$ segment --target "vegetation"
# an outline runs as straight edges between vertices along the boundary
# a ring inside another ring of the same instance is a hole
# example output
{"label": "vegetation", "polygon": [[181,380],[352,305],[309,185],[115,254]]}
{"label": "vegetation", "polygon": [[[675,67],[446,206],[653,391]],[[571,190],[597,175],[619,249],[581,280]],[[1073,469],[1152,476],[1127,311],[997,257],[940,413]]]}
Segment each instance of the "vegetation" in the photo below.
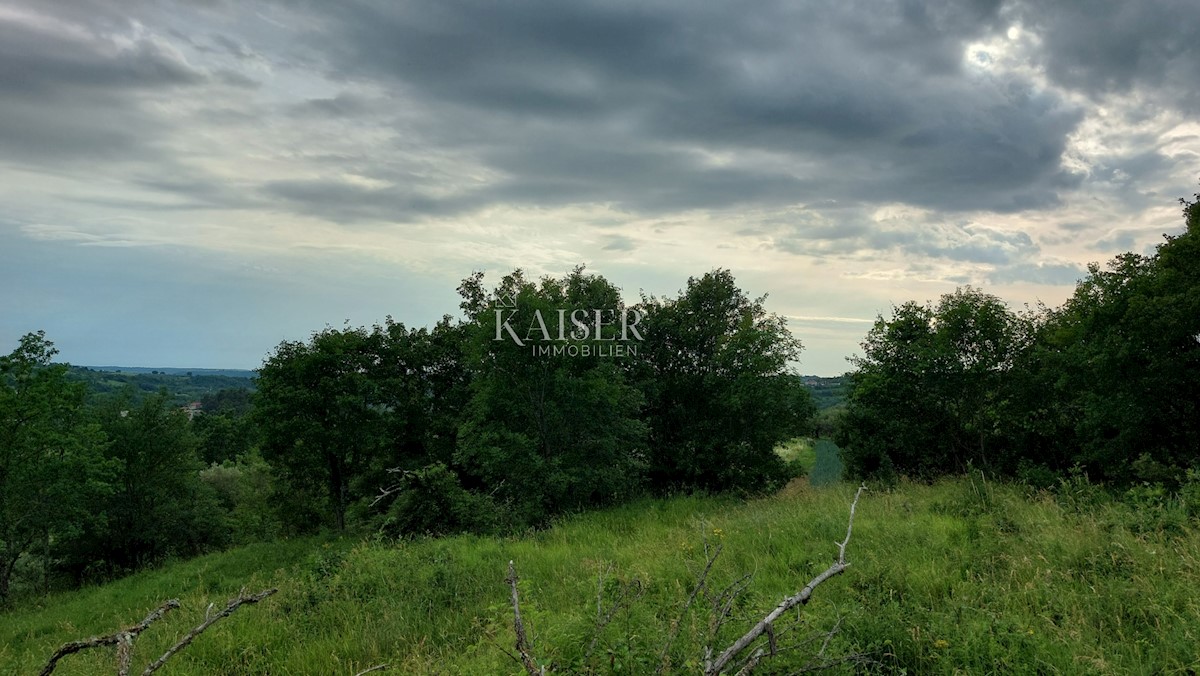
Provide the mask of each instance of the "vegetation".
{"label": "vegetation", "polygon": [[185,371],[181,369],[170,369],[171,373],[154,369],[131,369],[127,370],[99,369],[71,365],[68,370],[68,380],[85,384],[90,399],[97,401],[109,396],[122,396],[129,394],[136,404],[144,397],[153,395],[165,390],[169,395],[172,404],[180,405],[213,397],[220,391],[248,393],[254,390],[254,371],[202,370]]}
{"label": "vegetation", "polygon": [[1077,465],[1091,477],[1128,485],[1142,481],[1175,490],[1186,469],[1200,466],[1200,251],[1200,195],[1197,202],[1184,202],[1185,232],[1167,237],[1152,257],[1123,253],[1102,270],[1094,264],[1067,304],[1057,309],[1040,308],[1018,316],[995,297],[970,287],[943,296],[936,306],[909,302],[895,308],[890,319],[879,318],[863,343],[865,355],[857,360],[847,407],[836,435],[853,476],[894,477],[900,475],[931,477],[979,468],[1000,476],[1040,477],[1044,484]]}
{"label": "vegetation", "polygon": [[[930,303],[905,302],[869,330],[855,371],[840,379],[804,379],[792,370],[802,346],[761,298],[748,298],[725,269],[690,279],[676,297],[645,297],[628,307],[614,284],[583,269],[532,281],[517,269],[489,288],[479,272],[461,282],[461,317],[446,316],[432,328],[411,328],[390,319],[372,327],[328,328],[278,346],[253,382],[219,374],[107,374],[53,363],[54,347],[41,332],[28,334],[0,366],[0,667],[35,669],[61,642],[92,632],[118,642],[130,623],[179,593],[194,611],[247,584],[279,587],[231,604],[263,602],[257,619],[231,618],[172,665],[178,673],[355,673],[384,662],[406,673],[532,673],[693,672],[773,607],[826,567],[852,492],[840,476],[878,480],[862,507],[848,570],[796,618],[765,631],[775,670],[839,665],[885,673],[1195,671],[1200,489],[1200,200],[1184,203],[1185,230],[1147,256],[1127,254],[1090,271],[1064,306],[1014,312],[995,296],[967,286]],[[173,644],[187,619],[157,618],[136,649],[152,652]],[[506,654],[518,591],[531,640],[518,639],[521,660]],[[105,654],[70,654],[62,669],[102,670]],[[522,572],[510,591],[500,580],[510,559]],[[68,595],[54,591],[131,576]],[[178,405],[199,396],[202,413]],[[305,539],[331,529],[340,539]],[[179,562],[237,544],[240,549]]]}
{"label": "vegetation", "polygon": [[[521,537],[461,536],[399,540],[289,540],[251,546],[147,571],[107,585],[56,596],[0,616],[0,672],[31,673],[63,642],[133,622],[167,598],[181,595],[182,609],[139,638],[137,655],[155,656],[176,640],[211,602],[220,607],[241,588],[280,587],[279,594],[215,626],[169,665],[175,674],[247,673],[350,674],[386,662],[394,673],[517,674],[523,670],[503,652],[513,644],[512,613],[503,574],[510,559],[519,567],[522,610],[537,660],[562,672],[645,673],[656,668],[660,649],[704,563],[704,542],[725,547],[711,574],[716,590],[746,573],[754,574],[725,636],[741,632],[828,563],[845,531],[846,509],[854,490],[846,484],[816,490],[798,485],[777,496],[744,503],[717,496],[646,500],[566,519]],[[1052,492],[984,481],[977,476],[928,484],[905,483],[864,493],[856,518],[847,572],[822,587],[804,611],[805,632],[822,632],[841,622],[827,654],[867,653],[877,673],[1172,673],[1200,667],[1195,649],[1200,610],[1194,591],[1200,581],[1200,535],[1183,502],[1160,497],[1120,502],[1081,478],[1065,480]],[[707,602],[685,616],[670,656],[671,673],[695,673],[707,630]],[[606,611],[623,588],[640,585],[585,659],[596,625],[599,580]],[[62,674],[107,673],[112,655],[93,651],[63,660]],[[781,654],[766,665],[786,672],[812,653]]]}

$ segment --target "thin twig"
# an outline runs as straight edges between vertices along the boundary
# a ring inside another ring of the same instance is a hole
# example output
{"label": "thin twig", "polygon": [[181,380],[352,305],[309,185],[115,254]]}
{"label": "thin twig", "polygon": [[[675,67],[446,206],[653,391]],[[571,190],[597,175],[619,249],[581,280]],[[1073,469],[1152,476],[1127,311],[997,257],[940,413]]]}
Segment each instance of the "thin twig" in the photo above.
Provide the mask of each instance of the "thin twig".
{"label": "thin twig", "polygon": [[142,676],[148,676],[163,666],[168,659],[189,645],[197,636],[219,620],[230,615],[244,604],[256,604],[279,590],[275,588],[271,588],[251,596],[247,596],[243,593],[230,601],[225,609],[210,617],[193,629],[160,657],[142,672]]}
{"label": "thin twig", "polygon": [[[583,658],[585,662],[590,658],[594,651],[604,630],[622,607],[628,607],[642,598],[645,593],[645,589],[640,579],[634,578],[629,582],[620,584],[612,604],[606,612],[602,612],[602,585],[598,593],[597,604],[597,622],[594,629],[594,635]],[[627,602],[625,601],[631,590],[636,590],[636,594]],[[603,579],[604,571],[601,571],[601,586]]]}
{"label": "thin twig", "polygon": [[545,671],[538,668],[535,661],[530,655],[527,637],[520,613],[518,591],[518,580],[514,563],[511,559],[509,563],[507,581],[511,588],[511,596],[514,615],[514,629],[516,636],[515,648],[520,656],[522,665],[531,676],[541,676]]}
{"label": "thin twig", "polygon": [[753,578],[753,573],[747,573],[727,586],[714,598],[709,630],[709,640],[714,641],[732,612],[733,606],[740,595],[745,592]]}
{"label": "thin twig", "polygon": [[[784,613],[793,607],[807,603],[816,588],[830,578],[842,573],[850,565],[845,559],[845,549],[851,537],[854,518],[857,504],[862,492],[867,488],[862,484],[857,491],[851,506],[846,538],[838,544],[838,558],[829,568],[815,577],[799,592],[783,601],[749,631],[732,644],[713,661],[706,660],[704,672],[706,676],[714,676],[723,672],[730,662],[764,633],[768,631],[773,623]],[[756,663],[761,654],[750,658]]]}
{"label": "thin twig", "polygon": [[363,676],[366,674],[387,669],[391,666],[388,664],[381,664],[369,668],[359,672],[354,676]]}
{"label": "thin twig", "polygon": [[55,669],[58,661],[67,655],[98,646],[113,645],[118,646],[118,673],[123,675],[128,673],[133,641],[139,634],[147,629],[151,623],[161,618],[168,610],[181,607],[178,599],[171,599],[152,612],[140,623],[132,627],[104,636],[66,643],[54,653],[38,676],[49,676]]}

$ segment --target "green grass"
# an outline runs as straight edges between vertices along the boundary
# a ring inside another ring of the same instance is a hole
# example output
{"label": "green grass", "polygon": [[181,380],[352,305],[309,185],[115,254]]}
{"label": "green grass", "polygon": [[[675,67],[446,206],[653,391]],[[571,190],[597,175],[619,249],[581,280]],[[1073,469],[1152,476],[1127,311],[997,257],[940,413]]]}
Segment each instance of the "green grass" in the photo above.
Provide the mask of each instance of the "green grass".
{"label": "green grass", "polygon": [[[751,584],[719,642],[726,642],[828,565],[844,532],[853,487],[846,483],[814,488],[798,482],[776,497],[748,502],[691,497],[643,502],[563,520],[548,530],[512,538],[459,537],[398,543],[293,541],[247,547],[146,572],[115,583],[51,597],[42,606],[0,614],[0,673],[34,673],[59,644],[136,622],[167,598],[178,596],[184,606],[145,632],[136,644],[135,674],[201,618],[210,601],[219,607],[243,585],[250,591],[278,584],[279,594],[214,626],[169,663],[163,674],[349,674],[386,661],[395,673],[520,674],[521,669],[501,651],[513,645],[505,568],[511,558],[519,568],[522,605],[538,659],[564,672],[579,671],[646,673],[657,665],[659,652],[704,561],[704,546],[725,548],[712,571],[714,589],[752,572]],[[830,653],[867,652],[878,662],[869,670],[891,673],[1187,673],[1200,669],[1200,538],[1195,520],[1162,519],[1120,503],[1081,504],[1008,486],[963,480],[864,493],[848,552],[851,569],[820,587],[804,611],[805,632],[825,630],[841,618],[841,631],[829,646]],[[670,659],[673,673],[695,673],[707,627],[707,601],[683,617]],[[603,593],[607,606],[623,588],[640,599],[608,624],[590,657],[583,659],[596,623],[598,574],[607,571]],[[95,650],[65,658],[58,674],[112,673],[112,651]],[[799,667],[801,655],[782,655],[771,664],[782,669]]]}
{"label": "green grass", "polygon": [[810,483],[815,486],[826,486],[837,482],[841,480],[843,465],[840,458],[838,447],[831,441],[827,439],[820,439],[815,443],[814,452],[814,463],[809,472]]}
{"label": "green grass", "polygon": [[775,451],[785,462],[798,463],[812,486],[828,486],[841,480],[843,466],[840,459],[838,447],[829,439],[796,438],[777,447]]}

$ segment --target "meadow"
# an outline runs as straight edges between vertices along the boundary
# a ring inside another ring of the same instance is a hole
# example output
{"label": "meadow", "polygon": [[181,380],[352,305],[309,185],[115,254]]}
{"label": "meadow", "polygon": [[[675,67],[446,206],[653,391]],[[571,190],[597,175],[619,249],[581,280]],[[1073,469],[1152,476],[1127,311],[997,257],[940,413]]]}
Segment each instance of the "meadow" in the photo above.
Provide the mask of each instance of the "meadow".
{"label": "meadow", "polygon": [[[523,670],[510,656],[514,639],[506,563],[514,561],[534,658],[558,673],[699,673],[706,644],[718,651],[829,564],[844,533],[854,485],[839,482],[817,487],[799,479],[777,495],[751,501],[696,496],[647,501],[561,519],[548,529],[506,538],[466,536],[405,540],[310,538],[259,544],[160,567],[105,585],[49,596],[35,606],[0,614],[0,673],[35,674],[58,645],[132,624],[168,598],[178,597],[183,605],[141,635],[135,645],[135,674],[202,619],[210,602],[218,609],[242,587],[249,592],[276,585],[278,594],[213,626],[164,668],[162,674],[353,674],[384,663],[392,673],[517,674]],[[1115,500],[1077,476],[1052,493],[973,477],[872,488],[862,496],[847,553],[851,568],[818,588],[810,604],[778,630],[780,654],[762,663],[762,673],[791,673],[809,664],[832,627],[822,662],[856,654],[870,661],[833,668],[881,673],[1195,673],[1200,664],[1200,534],[1187,504],[1148,493],[1139,504]],[[66,657],[55,674],[112,674],[112,649],[97,649]],[[744,587],[714,639],[711,632],[715,595],[732,584]],[[703,594],[681,612],[711,553],[720,547]]]}

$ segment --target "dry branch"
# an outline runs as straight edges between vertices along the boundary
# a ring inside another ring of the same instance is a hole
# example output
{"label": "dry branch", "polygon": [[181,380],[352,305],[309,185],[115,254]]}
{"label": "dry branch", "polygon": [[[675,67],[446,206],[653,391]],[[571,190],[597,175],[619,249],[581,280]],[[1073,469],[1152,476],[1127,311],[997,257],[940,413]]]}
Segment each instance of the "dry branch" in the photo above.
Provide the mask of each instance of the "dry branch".
{"label": "dry branch", "polygon": [[94,647],[116,645],[118,649],[118,676],[127,676],[133,641],[139,634],[147,629],[151,623],[161,618],[168,610],[181,607],[178,599],[171,599],[152,612],[141,623],[109,635],[78,641],[69,642],[60,647],[51,657],[40,673],[40,676],[47,676],[55,670],[58,661],[67,655]]}
{"label": "dry branch", "polygon": [[[714,660],[706,660],[704,672],[706,676],[715,676],[723,672],[736,657],[747,648],[764,633],[772,632],[772,625],[784,613],[796,606],[805,604],[809,601],[814,590],[828,579],[842,573],[850,564],[845,559],[845,549],[851,537],[855,512],[859,497],[866,488],[863,484],[858,489],[851,505],[846,538],[838,544],[838,557],[830,567],[815,577],[799,592],[783,601],[749,631],[733,643]],[[748,669],[752,669],[763,655],[761,649],[753,654],[739,673],[749,674]]]}
{"label": "dry branch", "polygon": [[[597,606],[597,617],[593,632],[593,637],[583,657],[584,663],[590,658],[599,643],[602,633],[622,608],[627,608],[641,599],[646,590],[639,579],[635,577],[630,582],[620,583],[616,592],[611,606],[604,612],[603,605],[605,569],[601,568],[598,577]],[[608,572],[612,570],[611,562],[608,566]],[[632,598],[626,599],[633,592]]]}
{"label": "dry branch", "polygon": [[520,657],[520,662],[531,676],[544,676],[545,670],[538,667],[535,661],[530,655],[527,637],[520,613],[517,583],[518,579],[515,569],[514,561],[510,560],[508,570],[508,576],[506,580],[511,588],[511,597],[514,614],[514,629],[516,636],[515,647]]}
{"label": "dry branch", "polygon": [[241,606],[245,604],[254,604],[277,592],[277,588],[271,588],[251,596],[246,596],[244,591],[236,598],[231,600],[225,609],[213,616],[207,617],[205,621],[198,625],[163,654],[159,659],[152,663],[142,672],[142,676],[147,676],[162,667],[168,659],[191,643],[197,636],[219,620],[229,616]]}

